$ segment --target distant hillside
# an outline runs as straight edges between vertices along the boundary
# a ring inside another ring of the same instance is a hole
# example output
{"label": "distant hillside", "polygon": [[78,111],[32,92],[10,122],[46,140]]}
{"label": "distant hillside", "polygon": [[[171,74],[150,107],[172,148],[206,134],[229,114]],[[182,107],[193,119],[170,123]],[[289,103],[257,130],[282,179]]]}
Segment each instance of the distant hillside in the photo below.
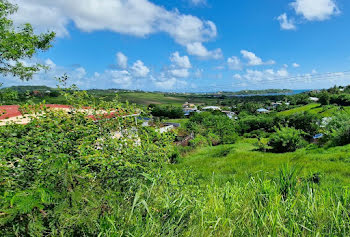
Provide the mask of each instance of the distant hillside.
{"label": "distant hillside", "polygon": [[272,94],[276,94],[289,93],[293,92],[292,90],[288,89],[267,89],[265,90],[244,90],[236,92],[231,93],[229,94],[238,95],[257,95]]}
{"label": "distant hillside", "polygon": [[16,91],[20,93],[23,93],[29,91],[50,91],[55,90],[55,89],[45,86],[13,86],[5,89],[10,89]]}

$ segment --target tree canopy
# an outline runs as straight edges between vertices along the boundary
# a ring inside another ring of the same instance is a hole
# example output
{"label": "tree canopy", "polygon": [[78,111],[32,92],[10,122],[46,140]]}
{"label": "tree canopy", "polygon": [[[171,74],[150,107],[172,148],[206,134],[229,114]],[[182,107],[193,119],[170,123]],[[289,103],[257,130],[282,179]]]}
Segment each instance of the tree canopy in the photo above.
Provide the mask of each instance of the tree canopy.
{"label": "tree canopy", "polygon": [[32,78],[33,74],[46,67],[38,63],[29,65],[23,60],[32,58],[37,52],[48,50],[52,45],[51,44],[55,36],[54,32],[35,34],[33,28],[30,24],[26,24],[20,27],[16,27],[13,22],[9,17],[9,16],[17,11],[17,7],[6,0],[0,0],[0,75],[10,75],[18,77],[23,80],[28,80]]}

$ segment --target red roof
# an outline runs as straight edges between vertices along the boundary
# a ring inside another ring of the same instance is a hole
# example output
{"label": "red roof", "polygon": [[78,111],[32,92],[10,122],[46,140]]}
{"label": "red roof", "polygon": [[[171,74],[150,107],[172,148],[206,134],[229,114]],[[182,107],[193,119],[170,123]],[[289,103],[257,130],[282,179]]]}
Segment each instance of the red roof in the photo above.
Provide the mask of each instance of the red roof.
{"label": "red roof", "polygon": [[[20,111],[19,110],[19,106],[17,105],[3,105],[5,106],[0,106],[0,120],[2,120],[14,117],[20,116],[22,115]],[[51,108],[63,108],[67,109],[71,108],[70,106],[66,105],[51,104],[47,104],[46,107]]]}
{"label": "red roof", "polygon": [[[19,116],[23,116],[19,110],[19,106],[17,105],[3,105],[5,106],[0,106],[0,120],[4,120],[10,118]],[[102,114],[96,117],[97,116],[92,115],[86,116],[89,118],[94,120],[105,119],[109,119],[114,118],[120,116],[127,116],[127,114],[123,111],[118,110],[120,111],[116,112],[113,112]],[[48,108],[59,108],[68,109],[72,107],[67,105],[49,104],[44,105]],[[130,116],[135,116],[139,114],[133,114]],[[88,107],[84,108],[88,110]]]}
{"label": "red roof", "polygon": [[6,105],[4,106],[0,106],[0,120],[2,120],[13,117],[21,116],[21,114],[19,110],[19,106],[17,105]]}

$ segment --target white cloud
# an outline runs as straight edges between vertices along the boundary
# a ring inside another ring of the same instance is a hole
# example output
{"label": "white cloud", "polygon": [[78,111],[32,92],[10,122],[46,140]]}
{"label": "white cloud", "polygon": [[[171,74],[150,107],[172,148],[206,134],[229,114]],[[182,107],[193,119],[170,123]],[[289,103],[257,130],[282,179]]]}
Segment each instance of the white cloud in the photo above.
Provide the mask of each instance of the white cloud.
{"label": "white cloud", "polygon": [[133,78],[129,72],[125,70],[109,70],[104,73],[109,76],[113,82],[122,88],[128,88],[132,83]]}
{"label": "white cloud", "polygon": [[86,72],[85,68],[81,67],[80,67],[74,70],[74,77],[78,79],[81,79],[85,77],[87,73]]}
{"label": "white cloud", "polygon": [[158,79],[152,78],[152,80],[153,82],[156,87],[156,88],[168,90],[172,90],[172,91],[185,88],[186,87],[188,83],[186,81],[180,80],[174,77],[168,77],[166,74],[162,73],[161,73],[159,77],[156,78]]}
{"label": "white cloud", "polygon": [[187,78],[189,76],[189,72],[188,69],[184,68],[180,69],[174,69],[170,70],[170,73],[173,75],[171,76],[182,78]]}
{"label": "white cloud", "polygon": [[123,69],[126,69],[127,68],[127,64],[128,60],[127,56],[125,56],[122,52],[118,52],[116,55],[117,61],[118,66]]}
{"label": "white cloud", "polygon": [[241,50],[241,53],[244,59],[248,60],[248,65],[251,66],[269,65],[275,64],[275,61],[271,60],[267,61],[268,62],[263,62],[263,60],[257,56],[252,52],[250,52],[246,50]]}
{"label": "white cloud", "polygon": [[207,3],[207,1],[205,0],[189,0],[191,4],[196,5],[194,6],[203,5]]}
{"label": "white cloud", "polygon": [[220,48],[210,51],[206,48],[205,48],[201,42],[196,42],[188,44],[187,45],[187,52],[191,55],[198,56],[199,58],[206,59],[211,59],[209,58],[215,59],[219,59],[223,57],[222,52]]}
{"label": "white cloud", "polygon": [[188,56],[183,56],[181,57],[179,53],[180,52],[175,52],[175,54],[174,52],[170,58],[171,62],[175,64],[174,65],[180,68],[183,68],[188,69],[192,67],[189,59]]}
{"label": "white cloud", "polygon": [[240,74],[236,74],[232,76],[234,77],[233,78],[238,80],[242,79],[242,76]]}
{"label": "white cloud", "polygon": [[255,82],[268,81],[272,81],[278,79],[285,78],[289,76],[289,74],[286,68],[282,68],[279,70],[275,71],[272,69],[262,70],[264,71],[257,70],[253,70],[247,69],[245,74],[241,77],[248,81]]}
{"label": "white cloud", "polygon": [[229,58],[228,57],[227,62],[229,69],[234,70],[241,70],[243,66],[239,58],[235,56]]}
{"label": "white cloud", "polygon": [[311,21],[321,21],[329,19],[332,16],[340,13],[339,9],[336,4],[334,0],[296,0],[290,4],[294,9],[297,15],[302,15],[306,20]]}
{"label": "white cloud", "polygon": [[290,19],[289,20],[287,15],[288,14],[284,13],[277,18],[277,19],[280,23],[280,25],[281,29],[286,30],[295,30],[296,28],[296,26],[293,20]]}
{"label": "white cloud", "polygon": [[52,69],[56,67],[56,65],[51,59],[47,59],[45,62],[45,65],[49,67],[51,68],[49,69]]}
{"label": "white cloud", "polygon": [[295,68],[301,67],[300,66],[300,65],[296,63],[294,63],[291,65]]}
{"label": "white cloud", "polygon": [[285,77],[289,76],[289,74],[286,68],[281,68],[283,69],[278,70],[276,73],[277,76],[281,77]]}
{"label": "white cloud", "polygon": [[118,33],[141,37],[160,32],[164,32],[171,36],[176,42],[184,46],[191,43],[198,42],[202,43],[207,41],[216,37],[217,31],[215,24],[210,21],[202,20],[197,17],[190,15],[181,14],[178,10],[170,11],[147,0],[57,0],[53,1],[41,0],[10,0],[19,5],[19,10],[13,17],[16,24],[31,23],[34,28],[44,32],[48,29],[56,31],[57,35],[63,37],[68,35],[68,25],[71,21],[81,31],[89,32],[106,30]]}
{"label": "white cloud", "polygon": [[148,75],[150,71],[148,67],[144,65],[144,64],[141,60],[137,60],[133,65],[131,68],[132,72],[133,70],[133,75],[136,77],[144,78],[145,77]]}

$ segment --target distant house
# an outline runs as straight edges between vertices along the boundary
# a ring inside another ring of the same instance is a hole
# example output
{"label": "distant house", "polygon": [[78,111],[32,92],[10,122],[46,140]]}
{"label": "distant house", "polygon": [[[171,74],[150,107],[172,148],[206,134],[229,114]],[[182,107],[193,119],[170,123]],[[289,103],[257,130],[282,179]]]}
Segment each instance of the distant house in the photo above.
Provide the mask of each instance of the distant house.
{"label": "distant house", "polygon": [[271,106],[276,108],[277,107],[282,105],[282,103],[280,102],[273,102],[272,101]]}
{"label": "distant house", "polygon": [[197,109],[197,106],[194,104],[187,102],[183,104],[182,107],[185,108],[193,108]]}
{"label": "distant house", "polygon": [[152,122],[152,119],[150,118],[138,117],[137,119],[141,121],[142,121],[142,126],[145,127],[149,127],[151,122]]}
{"label": "distant house", "polygon": [[256,112],[261,113],[270,113],[270,111],[264,108],[260,108],[256,110],[258,111]]}
{"label": "distant house", "polygon": [[318,102],[319,100],[319,98],[315,97],[309,97],[309,101],[310,100],[314,102]]}
{"label": "distant house", "polygon": [[184,108],[183,111],[185,116],[190,116],[191,112],[192,113],[201,112],[196,109],[198,108]]}
{"label": "distant house", "polygon": [[217,110],[221,111],[221,108],[218,106],[205,106],[207,107],[203,107],[202,110]]}
{"label": "distant house", "polygon": [[175,128],[174,125],[165,125],[156,130],[160,133],[163,133],[168,132],[174,129]]}
{"label": "distant house", "polygon": [[236,113],[235,115],[235,112],[229,111],[221,111],[224,113],[231,119],[235,117]]}

